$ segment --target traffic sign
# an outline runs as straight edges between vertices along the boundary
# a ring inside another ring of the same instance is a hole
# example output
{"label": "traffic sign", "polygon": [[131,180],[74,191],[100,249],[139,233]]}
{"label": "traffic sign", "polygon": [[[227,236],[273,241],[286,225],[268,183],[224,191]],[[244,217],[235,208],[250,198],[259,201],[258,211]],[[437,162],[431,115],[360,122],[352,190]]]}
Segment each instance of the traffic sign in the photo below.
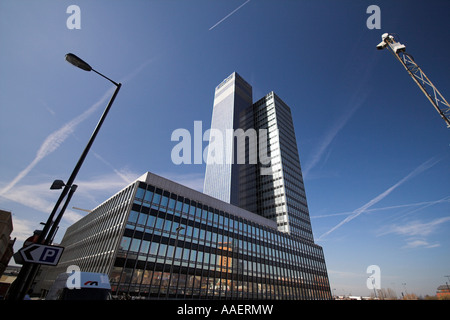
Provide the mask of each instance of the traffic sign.
{"label": "traffic sign", "polygon": [[35,263],[38,264],[53,265],[53,266],[57,265],[62,254],[64,249],[63,247],[37,244],[33,244],[21,249],[20,248],[19,252],[25,262]]}

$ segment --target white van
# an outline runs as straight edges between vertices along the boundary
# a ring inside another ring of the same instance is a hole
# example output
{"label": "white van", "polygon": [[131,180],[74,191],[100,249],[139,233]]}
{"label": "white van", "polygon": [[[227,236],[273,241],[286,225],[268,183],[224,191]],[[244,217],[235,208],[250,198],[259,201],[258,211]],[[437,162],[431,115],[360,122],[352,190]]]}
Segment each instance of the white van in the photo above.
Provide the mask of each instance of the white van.
{"label": "white van", "polygon": [[77,272],[73,273],[60,273],[46,296],[46,300],[107,300],[111,299],[111,288],[108,276],[107,274],[86,272]]}

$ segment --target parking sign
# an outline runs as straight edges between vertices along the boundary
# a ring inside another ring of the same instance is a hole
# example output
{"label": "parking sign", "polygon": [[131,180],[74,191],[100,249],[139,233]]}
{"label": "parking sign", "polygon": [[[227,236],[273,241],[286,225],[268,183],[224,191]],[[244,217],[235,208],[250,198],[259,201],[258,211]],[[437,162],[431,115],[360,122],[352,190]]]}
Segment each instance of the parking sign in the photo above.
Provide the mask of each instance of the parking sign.
{"label": "parking sign", "polygon": [[64,249],[63,247],[37,244],[33,244],[29,246],[21,249],[20,248],[19,252],[25,262],[35,263],[38,264],[53,265],[53,266],[57,265],[62,254]]}

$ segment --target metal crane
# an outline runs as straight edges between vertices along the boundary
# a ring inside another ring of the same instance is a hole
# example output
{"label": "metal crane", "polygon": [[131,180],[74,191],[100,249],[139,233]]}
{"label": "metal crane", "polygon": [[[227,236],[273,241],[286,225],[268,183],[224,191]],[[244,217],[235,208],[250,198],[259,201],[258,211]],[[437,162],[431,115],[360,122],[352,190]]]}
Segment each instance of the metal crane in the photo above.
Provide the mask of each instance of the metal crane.
{"label": "metal crane", "polygon": [[400,43],[394,34],[384,33],[382,36],[382,41],[377,45],[377,49],[381,50],[387,48],[404,67],[414,81],[432,104],[441,117],[446,123],[448,128],[450,128],[450,105],[441,94],[421,69],[415,62],[412,56],[405,52],[405,45]]}

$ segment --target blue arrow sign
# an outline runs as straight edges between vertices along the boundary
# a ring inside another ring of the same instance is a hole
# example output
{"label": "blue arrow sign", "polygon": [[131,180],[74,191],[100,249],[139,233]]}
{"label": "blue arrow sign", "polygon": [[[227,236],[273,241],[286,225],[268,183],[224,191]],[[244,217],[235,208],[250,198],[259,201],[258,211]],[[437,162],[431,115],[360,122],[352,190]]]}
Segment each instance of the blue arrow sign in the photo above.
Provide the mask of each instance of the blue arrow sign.
{"label": "blue arrow sign", "polygon": [[38,264],[53,265],[53,266],[57,265],[62,254],[64,249],[63,247],[45,245],[37,244],[33,244],[29,246],[21,249],[20,248],[19,252],[25,262],[35,263]]}

